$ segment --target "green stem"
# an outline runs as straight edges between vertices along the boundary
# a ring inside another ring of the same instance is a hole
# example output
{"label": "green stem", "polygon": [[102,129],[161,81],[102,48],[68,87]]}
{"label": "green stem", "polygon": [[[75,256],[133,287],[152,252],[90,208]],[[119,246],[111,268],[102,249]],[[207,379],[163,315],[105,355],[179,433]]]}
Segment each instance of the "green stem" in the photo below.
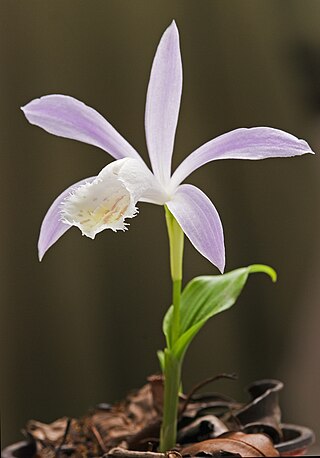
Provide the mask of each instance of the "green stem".
{"label": "green stem", "polygon": [[181,288],[182,280],[173,280],[172,296],[173,308],[172,330],[171,337],[171,343],[174,344],[177,340],[179,336],[180,330],[180,308]]}
{"label": "green stem", "polygon": [[182,362],[175,357],[171,350],[178,339],[180,334],[180,307],[182,279],[182,269],[184,238],[184,234],[180,226],[172,214],[167,207],[165,207],[170,249],[170,266],[172,282],[172,297],[173,311],[171,333],[167,347],[164,352],[164,395],[163,416],[160,437],[160,451],[164,452],[173,448],[176,444],[178,405],[179,391],[181,384],[181,366]]}
{"label": "green stem", "polygon": [[179,392],[181,376],[181,363],[172,353],[169,349],[165,349],[164,356],[164,376],[165,380],[164,391],[164,400],[162,424],[160,434],[160,447],[159,445],[160,452],[165,452],[173,448],[176,444],[177,428],[177,420],[178,408]]}

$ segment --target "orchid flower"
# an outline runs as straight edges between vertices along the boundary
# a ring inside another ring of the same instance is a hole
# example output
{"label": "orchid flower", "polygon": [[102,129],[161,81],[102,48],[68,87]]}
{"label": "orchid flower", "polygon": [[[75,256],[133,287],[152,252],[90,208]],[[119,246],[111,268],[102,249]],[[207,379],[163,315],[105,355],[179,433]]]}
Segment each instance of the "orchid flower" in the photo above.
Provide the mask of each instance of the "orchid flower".
{"label": "orchid flower", "polygon": [[135,149],[98,112],[72,97],[61,95],[48,95],[32,101],[22,108],[29,122],[38,126],[55,135],[81,141],[98,147],[109,153],[116,160],[102,169],[97,176],[84,179],[66,189],[53,203],[43,220],[39,241],[39,259],[72,226],[77,226],[83,234],[92,238],[104,229],[125,230],[128,223],[124,221],[137,215],[137,201],[166,205],[186,235],[197,250],[223,272],[225,263],[225,254],[223,230],[218,212],[207,196],[195,186],[182,183],[192,172],[208,162],[220,159],[249,159],[254,160],[267,158],[297,156],[312,152],[308,144],[290,134],[280,130],[266,127],[240,128],[224,134],[204,144],[193,152],[182,162],[171,176],[171,163],[182,90],[182,67],[178,30],[174,20],[162,36],[154,58],[147,93],[145,116],[145,131],[152,172]]}

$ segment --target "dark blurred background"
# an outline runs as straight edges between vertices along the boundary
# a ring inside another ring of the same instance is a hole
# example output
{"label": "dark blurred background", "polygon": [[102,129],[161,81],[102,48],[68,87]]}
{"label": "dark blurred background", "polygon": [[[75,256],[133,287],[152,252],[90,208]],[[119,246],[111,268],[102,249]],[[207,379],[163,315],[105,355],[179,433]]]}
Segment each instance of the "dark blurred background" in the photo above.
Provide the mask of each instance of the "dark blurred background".
{"label": "dark blurred background", "polygon": [[[155,49],[165,28],[175,18],[180,31],[184,71],[184,89],[174,157],[174,167],[196,147],[215,136],[235,128],[265,125],[280,128],[308,141],[316,152],[320,145],[320,2],[316,0],[204,0],[200,1],[150,0],[2,0],[0,4],[1,178],[1,377],[2,446],[21,438],[20,430],[31,417],[47,423],[65,415],[77,417],[99,402],[111,402],[123,398],[129,389],[143,385],[148,375],[158,371],[156,350],[163,347],[161,321],[171,297],[167,241],[163,208],[140,203],[140,213],[126,233],[102,232],[93,243],[73,228],[48,252],[42,263],[38,263],[36,246],[40,224],[49,205],[64,188],[82,178],[96,174],[111,158],[102,150],[77,142],[56,137],[28,124],[19,108],[38,96],[55,93],[72,95],[99,110],[147,160],[143,123],[146,90]],[[273,285],[266,276],[253,275],[235,307],[211,321],[196,339],[186,358],[183,376],[185,391],[206,377],[222,372],[238,372],[239,382],[220,382],[214,388],[246,400],[244,388],[250,381],[266,377],[279,378],[286,384],[281,399],[284,421],[310,426],[319,432],[320,378],[319,344],[320,298],[320,220],[320,157],[310,156],[300,158],[253,161],[222,161],[209,164],[193,174],[189,181],[203,189],[216,205],[224,224],[228,270],[254,263],[268,263],[278,271],[278,283]],[[217,274],[217,270],[186,242],[184,271],[186,281],[200,274]]]}

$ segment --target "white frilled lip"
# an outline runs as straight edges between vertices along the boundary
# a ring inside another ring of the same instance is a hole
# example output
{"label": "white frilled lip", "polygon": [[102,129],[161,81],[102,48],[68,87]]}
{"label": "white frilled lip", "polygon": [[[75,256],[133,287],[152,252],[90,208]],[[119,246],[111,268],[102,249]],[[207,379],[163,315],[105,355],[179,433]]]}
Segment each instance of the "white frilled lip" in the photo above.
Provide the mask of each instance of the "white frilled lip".
{"label": "white frilled lip", "polygon": [[112,229],[113,231],[126,230],[128,223],[124,221],[128,218],[133,218],[137,213],[136,203],[142,198],[152,198],[155,203],[162,203],[163,197],[154,177],[150,171],[141,160],[126,158],[111,163],[104,167],[98,175],[92,181],[81,185],[76,188],[61,202],[60,209],[61,221],[70,226],[76,226],[81,230],[82,234],[94,239],[96,234],[106,229]]}
{"label": "white frilled lip", "polygon": [[110,163],[95,177],[85,179],[72,185],[61,193],[55,200],[46,214],[42,223],[38,245],[40,261],[47,250],[72,226],[78,227],[84,235],[94,239],[97,234],[105,229],[120,230],[126,230],[128,225],[125,218],[133,218],[137,213],[136,205],[138,201],[144,201],[156,204],[163,205],[168,198],[163,189],[154,176],[141,159],[125,158]]}
{"label": "white frilled lip", "polygon": [[[132,218],[136,212],[136,201],[142,201],[162,205],[166,203],[195,248],[223,272],[225,261],[225,251],[222,226],[218,212],[207,196],[195,186],[181,184],[191,173],[206,163],[221,159],[247,159],[254,160],[267,158],[297,156],[313,152],[307,143],[284,131],[266,127],[242,128],[231,131],[205,143],[187,157],[171,176],[171,161],[180,106],[182,87],[182,66],[178,30],[174,20],[162,36],[154,58],[147,93],[145,117],[145,128],[148,151],[153,173],[147,167],[138,153],[104,117],[92,108],[71,97],[62,95],[50,95],[31,101],[22,110],[30,123],[38,126],[55,135],[81,141],[98,147],[109,153],[116,161],[113,165],[102,170],[99,175],[79,182],[65,190],[53,203],[43,221],[39,241],[39,255],[40,259],[71,225],[79,226],[83,233],[92,237],[105,228],[116,230],[125,228],[125,218]],[[108,173],[115,170],[121,165],[117,178]],[[80,206],[81,198],[86,204],[82,215]],[[96,197],[100,207],[91,207]],[[90,216],[89,221],[83,218],[85,212]],[[103,202],[109,202],[105,209]]]}

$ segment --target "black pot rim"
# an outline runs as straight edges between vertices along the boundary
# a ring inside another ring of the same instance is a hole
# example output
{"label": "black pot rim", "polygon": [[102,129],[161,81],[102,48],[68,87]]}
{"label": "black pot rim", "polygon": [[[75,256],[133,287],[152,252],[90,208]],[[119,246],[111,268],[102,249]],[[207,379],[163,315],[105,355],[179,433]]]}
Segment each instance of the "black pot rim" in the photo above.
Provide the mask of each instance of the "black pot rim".
{"label": "black pot rim", "polygon": [[285,440],[279,443],[280,444],[275,444],[275,448],[277,449],[279,453],[287,452],[289,451],[303,449],[313,444],[315,440],[315,436],[313,431],[308,427],[291,424],[282,424],[281,428],[283,432]]}
{"label": "black pot rim", "polygon": [[[25,456],[31,456],[36,453],[36,451],[35,444],[29,441],[25,440],[26,441],[21,441],[8,446],[1,451],[1,458],[22,458]],[[26,453],[29,455],[24,455]]]}

